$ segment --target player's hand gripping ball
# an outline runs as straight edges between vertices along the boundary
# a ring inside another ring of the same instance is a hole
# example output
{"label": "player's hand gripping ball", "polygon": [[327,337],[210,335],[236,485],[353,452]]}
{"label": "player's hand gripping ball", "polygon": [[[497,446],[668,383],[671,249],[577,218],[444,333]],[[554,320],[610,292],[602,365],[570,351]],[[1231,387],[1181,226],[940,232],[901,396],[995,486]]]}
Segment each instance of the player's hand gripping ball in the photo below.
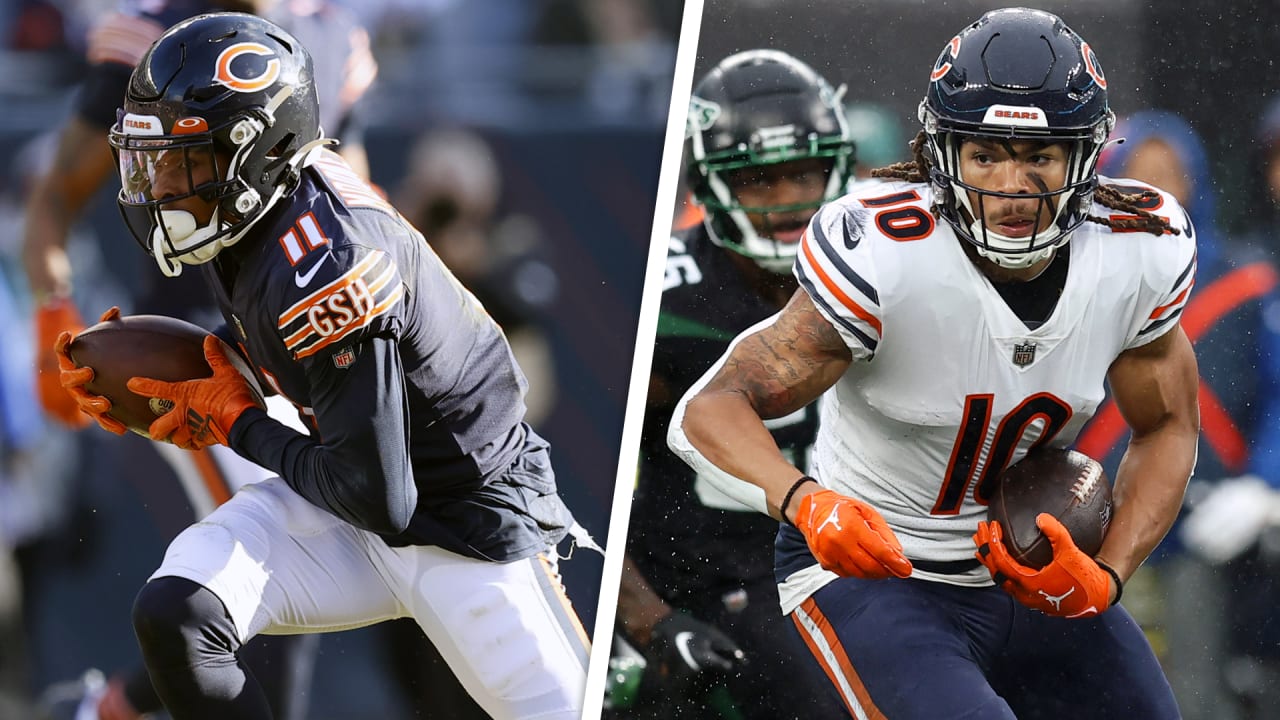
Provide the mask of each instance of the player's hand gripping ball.
{"label": "player's hand gripping ball", "polygon": [[[75,335],[62,333],[55,348],[59,358],[62,385],[83,410],[107,430],[119,434],[127,430],[153,438],[156,421],[175,409],[175,398],[165,397],[164,385],[200,379],[213,380],[218,376],[206,355],[206,346],[210,345],[226,368],[222,378],[236,387],[238,398],[263,408],[264,404],[251,370],[239,355],[203,328],[174,318],[151,315],[121,316],[115,307],[103,314],[99,323]],[[152,439],[171,441],[185,447],[204,446],[170,429],[165,436]],[[135,387],[137,379],[147,378],[162,382],[142,388]]]}
{"label": "player's hand gripping ball", "polygon": [[1024,458],[1003,472],[989,501],[987,519],[998,522],[1002,528],[1003,543],[1012,558],[1021,564],[1036,569],[1045,567],[1053,558],[1051,543],[1037,524],[1037,516],[1043,512],[1052,515],[1066,528],[1077,549],[1091,556],[1100,550],[1111,520],[1112,508],[1112,486],[1104,470],[1097,461],[1079,452],[1058,448],[1040,448],[1032,451]]}
{"label": "player's hand gripping ball", "polygon": [[980,523],[974,538],[978,558],[1000,586],[1024,605],[1060,617],[1085,617],[1101,613],[1111,605],[1111,576],[1092,558],[1100,549],[1111,519],[1111,490],[1109,481],[1097,462],[1077,452],[1059,449],[1045,449],[1034,452],[1002,474],[988,509],[988,522]]}

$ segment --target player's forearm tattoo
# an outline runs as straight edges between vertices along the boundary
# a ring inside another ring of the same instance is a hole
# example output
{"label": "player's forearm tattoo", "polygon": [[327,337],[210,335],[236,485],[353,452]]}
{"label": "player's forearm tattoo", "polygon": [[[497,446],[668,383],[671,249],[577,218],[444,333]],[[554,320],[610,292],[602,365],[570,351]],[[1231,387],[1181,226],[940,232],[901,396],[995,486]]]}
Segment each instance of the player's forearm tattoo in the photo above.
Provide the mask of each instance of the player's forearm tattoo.
{"label": "player's forearm tattoo", "polygon": [[806,293],[800,291],[795,295],[774,324],[740,341],[706,390],[742,393],[762,418],[780,417],[800,409],[815,399],[833,383],[851,360],[851,354],[839,334],[825,318],[821,316]]}

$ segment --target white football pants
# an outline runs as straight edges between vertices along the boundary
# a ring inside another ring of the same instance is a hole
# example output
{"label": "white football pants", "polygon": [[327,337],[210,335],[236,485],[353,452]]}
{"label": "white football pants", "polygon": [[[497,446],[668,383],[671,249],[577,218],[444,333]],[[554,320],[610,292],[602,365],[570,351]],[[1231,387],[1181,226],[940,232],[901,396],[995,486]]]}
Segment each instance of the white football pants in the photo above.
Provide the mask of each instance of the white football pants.
{"label": "white football pants", "polygon": [[510,563],[483,562],[430,546],[388,547],[380,537],[351,525],[305,500],[277,477],[244,487],[208,517],[185,530],[170,545],[160,568],[151,577],[180,576],[207,587],[224,602],[242,642],[258,634],[301,634],[353,629],[400,617],[414,617],[480,707],[497,719],[532,718],[578,720],[582,709],[589,641],[559,584],[553,547],[546,555]]}

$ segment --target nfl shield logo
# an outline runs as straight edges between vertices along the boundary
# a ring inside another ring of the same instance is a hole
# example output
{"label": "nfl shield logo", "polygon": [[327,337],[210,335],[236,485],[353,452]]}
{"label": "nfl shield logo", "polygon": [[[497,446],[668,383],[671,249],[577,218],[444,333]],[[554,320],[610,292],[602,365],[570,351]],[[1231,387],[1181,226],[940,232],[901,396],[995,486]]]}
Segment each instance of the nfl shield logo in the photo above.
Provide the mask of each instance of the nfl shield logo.
{"label": "nfl shield logo", "polygon": [[1036,343],[1028,343],[1024,344],[1015,344],[1012,359],[1013,363],[1021,368],[1029,365],[1034,361],[1037,347]]}
{"label": "nfl shield logo", "polygon": [[333,355],[333,362],[336,368],[341,369],[349,368],[355,361],[355,354],[352,347],[348,347],[341,350]]}

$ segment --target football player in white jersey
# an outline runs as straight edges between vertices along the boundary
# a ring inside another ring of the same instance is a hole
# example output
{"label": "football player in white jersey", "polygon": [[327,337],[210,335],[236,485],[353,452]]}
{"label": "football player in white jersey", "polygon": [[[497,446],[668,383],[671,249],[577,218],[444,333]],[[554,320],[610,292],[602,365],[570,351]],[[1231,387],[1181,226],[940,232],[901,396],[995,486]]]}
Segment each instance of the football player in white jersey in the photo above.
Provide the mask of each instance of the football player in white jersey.
{"label": "football player in white jersey", "polygon": [[[820,209],[806,232],[794,270],[802,288],[780,314],[745,332],[678,406],[667,438],[675,451],[738,498],[782,521],[775,560],[782,605],[854,718],[1170,718],[1179,711],[1145,636],[1118,602],[1124,583],[1167,531],[1177,512],[1194,462],[1198,428],[1195,356],[1178,320],[1195,277],[1194,229],[1174,198],[1162,192],[1152,212],[1096,176],[1096,160],[1113,126],[1105,76],[1093,50],[1055,15],[1013,7],[990,12],[949,41],[935,63],[922,107],[914,160],[879,172],[898,181],[851,194]],[[1012,561],[996,524],[983,522],[987,498],[999,473],[1036,446],[1068,446],[1104,396],[1107,381],[1134,435],[1116,477],[1114,518],[1102,549],[1093,558],[1076,548],[1065,528],[1048,514],[1038,520],[1054,549],[1053,561],[1038,571]],[[781,455],[761,420],[785,415],[824,397],[810,477]]]}

